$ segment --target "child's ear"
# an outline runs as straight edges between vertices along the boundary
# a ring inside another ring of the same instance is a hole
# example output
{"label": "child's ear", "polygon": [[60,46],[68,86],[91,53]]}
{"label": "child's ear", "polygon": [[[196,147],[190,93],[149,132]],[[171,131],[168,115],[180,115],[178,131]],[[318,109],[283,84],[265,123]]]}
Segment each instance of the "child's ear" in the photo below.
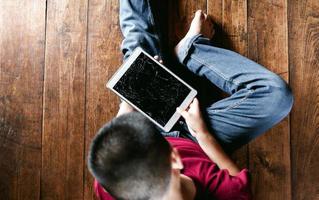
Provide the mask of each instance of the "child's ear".
{"label": "child's ear", "polygon": [[179,170],[183,169],[183,164],[180,156],[176,148],[173,148],[172,150],[171,157],[172,169],[179,169]]}

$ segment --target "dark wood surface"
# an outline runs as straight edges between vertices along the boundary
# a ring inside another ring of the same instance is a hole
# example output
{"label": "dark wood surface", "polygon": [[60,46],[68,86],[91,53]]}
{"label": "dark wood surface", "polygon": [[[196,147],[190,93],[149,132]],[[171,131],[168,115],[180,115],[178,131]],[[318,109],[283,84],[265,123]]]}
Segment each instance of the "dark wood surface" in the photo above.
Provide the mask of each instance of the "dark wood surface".
{"label": "dark wood surface", "polygon": [[[249,144],[249,164],[252,174],[252,189],[255,199],[291,199],[291,173],[290,162],[289,117],[288,117],[261,137]],[[280,75],[288,82],[287,75],[289,70],[288,61],[288,45],[287,41],[288,37],[287,24],[287,12],[286,1],[280,0],[271,2],[264,0],[255,0],[249,1],[248,8],[248,57],[265,66],[272,71]]]}
{"label": "dark wood surface", "polygon": [[45,39],[45,2],[40,0],[29,1],[29,0],[14,0],[10,1],[0,1],[0,76],[0,199],[40,199],[40,187],[42,168],[41,169],[42,135],[42,111],[44,61]]}
{"label": "dark wood surface", "polygon": [[44,199],[83,199],[84,143],[85,95],[86,60],[87,6],[87,0],[81,0],[77,1],[47,1],[46,34],[45,65],[43,103],[43,122],[42,145],[41,198]]}
{"label": "dark wood surface", "polygon": [[[12,0],[0,2],[0,185],[0,199],[83,199],[87,200],[94,199],[93,180],[87,169],[86,158],[90,141],[98,129],[115,115],[119,101],[115,95],[105,88],[105,83],[121,64],[122,58],[120,50],[121,36],[118,19],[118,0],[79,0],[43,1]],[[294,94],[295,102],[291,115],[265,134],[237,151],[232,156],[241,167],[249,167],[252,177],[252,190],[256,200],[276,200],[289,199],[298,200],[319,199],[319,163],[318,159],[319,145],[319,2],[315,0],[304,1],[290,0],[267,1],[263,0],[174,0],[166,0],[160,5],[165,15],[168,45],[171,49],[183,37],[196,10],[201,9],[211,15],[216,24],[216,35],[213,42],[218,46],[233,50],[254,60],[278,74],[288,81]]]}
{"label": "dark wood surface", "polygon": [[289,52],[290,74],[290,81],[295,97],[295,105],[292,111],[290,127],[291,137],[291,156],[292,178],[292,195],[294,200],[305,199],[319,199],[319,161],[318,157],[319,149],[319,12],[319,1],[315,0],[311,0],[304,3],[296,0],[290,0],[288,3],[288,16],[290,20],[288,24],[289,36]]}

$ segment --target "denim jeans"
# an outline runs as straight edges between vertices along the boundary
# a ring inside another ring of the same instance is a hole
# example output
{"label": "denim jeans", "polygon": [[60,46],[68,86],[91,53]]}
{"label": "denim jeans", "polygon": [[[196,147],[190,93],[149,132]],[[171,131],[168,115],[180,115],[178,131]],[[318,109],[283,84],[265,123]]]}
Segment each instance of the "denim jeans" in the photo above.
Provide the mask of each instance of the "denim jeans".
{"label": "denim jeans", "polygon": [[[260,135],[279,122],[290,112],[293,104],[293,97],[291,91],[285,81],[277,75],[251,60],[232,51],[220,48],[214,47],[210,40],[199,34],[187,39],[180,48],[177,54],[177,59],[189,70],[197,76],[207,80],[231,96],[205,106],[203,109],[208,121],[208,125],[213,135],[220,141],[222,146],[227,149],[235,149],[245,144]],[[124,55],[124,61],[138,45],[152,55],[162,55],[158,30],[152,11],[149,0],[120,0],[120,25],[124,38],[121,48]],[[181,120],[179,123],[183,129],[179,129],[168,133],[162,135],[178,137],[183,133],[191,137],[185,124]],[[206,91],[208,96],[212,91]]]}

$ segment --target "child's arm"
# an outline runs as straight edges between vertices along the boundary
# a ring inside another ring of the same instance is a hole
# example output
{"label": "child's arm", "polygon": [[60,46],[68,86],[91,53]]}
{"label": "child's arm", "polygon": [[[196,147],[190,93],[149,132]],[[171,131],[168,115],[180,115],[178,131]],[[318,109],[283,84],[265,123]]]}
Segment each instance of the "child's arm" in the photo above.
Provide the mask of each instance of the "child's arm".
{"label": "child's arm", "polygon": [[211,160],[215,162],[221,170],[222,169],[226,169],[228,170],[230,175],[234,176],[238,174],[240,171],[238,167],[223,150],[219,144],[213,136],[209,133],[204,133],[202,134],[197,134],[197,139],[201,147]]}
{"label": "child's arm", "polygon": [[208,156],[211,160],[217,164],[220,169],[227,169],[231,175],[236,176],[240,171],[236,165],[230,158],[223,150],[222,148],[213,136],[208,131],[201,114],[198,100],[195,98],[193,102],[190,105],[188,110],[182,111],[178,109],[178,111],[185,119],[191,133],[197,139],[199,144],[203,150]]}

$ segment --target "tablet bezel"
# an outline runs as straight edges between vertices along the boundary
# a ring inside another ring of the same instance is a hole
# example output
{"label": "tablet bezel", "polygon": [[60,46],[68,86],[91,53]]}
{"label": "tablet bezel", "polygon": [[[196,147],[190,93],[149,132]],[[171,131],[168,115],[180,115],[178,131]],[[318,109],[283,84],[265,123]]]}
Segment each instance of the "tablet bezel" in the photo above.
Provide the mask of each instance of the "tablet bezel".
{"label": "tablet bezel", "polygon": [[173,127],[180,117],[180,115],[176,110],[175,112],[164,126],[163,126],[157,122],[152,118],[149,116],[142,110],[136,106],[132,102],[127,99],[121,94],[114,89],[114,86],[125,73],[140,54],[143,53],[149,57],[151,59],[157,64],[165,70],[190,89],[190,92],[179,107],[182,109],[186,109],[193,100],[197,94],[197,91],[194,89],[189,85],[168,69],[154,58],[146,52],[140,47],[137,47],[133,52],[131,55],[122,65],[110,79],[105,86],[110,89],[133,107],[133,108],[137,110],[145,116],[162,129],[166,132],[170,131],[172,127]]}

